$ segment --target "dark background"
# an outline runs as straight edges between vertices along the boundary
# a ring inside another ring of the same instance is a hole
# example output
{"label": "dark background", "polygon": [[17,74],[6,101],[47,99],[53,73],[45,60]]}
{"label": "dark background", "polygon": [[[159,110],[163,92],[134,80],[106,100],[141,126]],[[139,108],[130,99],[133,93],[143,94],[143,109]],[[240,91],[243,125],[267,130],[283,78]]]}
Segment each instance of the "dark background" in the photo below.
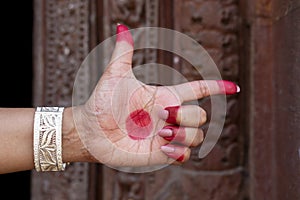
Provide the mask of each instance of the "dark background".
{"label": "dark background", "polygon": [[[0,15],[1,23],[1,69],[0,88],[1,94],[0,103],[0,107],[32,107],[32,47],[33,9],[32,10],[33,5],[32,1],[3,1],[1,3],[2,11]],[[0,191],[2,197],[9,197],[9,199],[20,199],[25,200],[30,199],[30,177],[31,171],[26,171],[20,172],[0,175]]]}

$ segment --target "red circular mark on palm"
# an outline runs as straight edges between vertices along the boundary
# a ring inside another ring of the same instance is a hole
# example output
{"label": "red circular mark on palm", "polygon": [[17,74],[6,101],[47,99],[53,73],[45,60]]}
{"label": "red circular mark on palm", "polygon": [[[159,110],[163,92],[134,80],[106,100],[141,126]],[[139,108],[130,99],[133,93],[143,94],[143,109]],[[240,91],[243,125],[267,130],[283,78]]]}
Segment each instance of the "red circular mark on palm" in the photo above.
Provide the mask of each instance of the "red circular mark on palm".
{"label": "red circular mark on palm", "polygon": [[139,140],[147,138],[150,134],[153,128],[153,125],[151,117],[148,112],[142,109],[138,109],[130,113],[126,120],[126,129],[130,138],[135,140]]}

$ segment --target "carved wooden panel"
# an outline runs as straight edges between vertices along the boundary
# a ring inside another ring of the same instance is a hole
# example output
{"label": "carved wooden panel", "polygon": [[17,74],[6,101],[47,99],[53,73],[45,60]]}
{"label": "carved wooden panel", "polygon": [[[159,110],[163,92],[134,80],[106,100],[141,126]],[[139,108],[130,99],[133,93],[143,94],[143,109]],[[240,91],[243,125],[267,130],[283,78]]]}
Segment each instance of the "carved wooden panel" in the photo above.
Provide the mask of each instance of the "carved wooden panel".
{"label": "carved wooden panel", "polygon": [[[103,3],[104,27],[103,26],[104,34],[104,40],[116,34],[115,29],[117,23],[123,23],[127,26],[132,29],[142,27],[151,26],[155,27],[158,26],[158,8],[159,0],[127,0],[123,1],[113,0],[114,1],[104,0]],[[138,66],[147,63],[155,62],[157,59],[157,55],[156,50],[148,49],[140,49],[135,52],[133,60],[133,67]],[[152,83],[155,75],[155,71],[151,67],[147,67],[143,71],[137,70],[135,73],[136,77],[146,83]],[[147,37],[147,40],[143,41],[143,38],[139,35],[135,35],[135,40],[136,40],[150,44],[156,44],[158,39],[153,35]],[[106,57],[110,57],[108,54]],[[144,75],[147,74],[147,76]]]}
{"label": "carved wooden panel", "polygon": [[[90,7],[92,1],[80,0],[36,0],[34,3],[34,81],[34,106],[72,106],[72,94],[74,81],[77,71],[85,57],[87,56],[91,43],[89,32],[93,25],[90,17],[93,13]],[[88,199],[89,167],[88,163],[72,163],[65,172],[41,173],[32,172],[32,199],[58,199],[62,200],[67,199],[76,199],[81,200]],[[85,99],[90,86],[88,81],[91,73],[93,75],[93,68],[88,71],[82,71],[79,75],[82,81],[78,83],[82,89],[80,94],[78,94],[78,98]]]}
{"label": "carved wooden panel", "polygon": [[[195,147],[190,161],[182,166],[173,166],[154,172],[142,174],[133,174],[120,172],[104,167],[104,183],[103,199],[110,199],[200,199],[225,199],[243,199],[243,195],[244,149],[244,136],[240,131],[238,124],[239,120],[239,101],[238,96],[232,96],[227,98],[228,103],[226,120],[224,129],[218,143],[207,157],[199,161],[197,154],[199,149]],[[212,57],[219,69],[223,79],[239,82],[239,26],[239,6],[236,0],[219,1],[191,0],[170,0],[166,1],[130,0],[121,1],[117,0],[104,0],[103,5],[104,24],[103,22],[104,38],[115,34],[115,26],[118,22],[126,24],[131,28],[162,25],[179,31],[186,34],[202,44]],[[193,67],[175,55],[161,55],[152,57],[144,51],[137,51],[134,56],[134,64],[138,65],[150,61],[157,62],[157,59],[166,61],[179,71],[189,80],[195,80],[201,78]],[[144,71],[137,75],[139,79],[147,83],[151,78],[151,71]],[[207,100],[201,103],[203,107],[209,110],[211,101]],[[148,38],[154,42],[154,38]],[[197,51],[194,56],[197,57]]]}
{"label": "carved wooden panel", "polygon": [[[294,67],[298,62],[295,52],[299,52],[297,35],[299,10],[298,0],[285,1],[281,0],[272,1],[266,0],[245,1],[233,0],[60,0],[35,0],[34,35],[34,105],[61,106],[70,106],[73,83],[78,68],[90,49],[103,40],[115,34],[115,24],[121,22],[132,28],[148,26],[161,26],[174,29],[188,35],[204,46],[218,66],[223,78],[240,83],[244,88],[243,94],[227,97],[227,114],[224,129],[217,144],[209,155],[200,161],[197,156],[198,148],[193,149],[191,160],[182,166],[171,166],[151,173],[135,174],[120,172],[104,166],[96,168],[84,163],[73,163],[65,173],[32,173],[32,199],[112,199],[116,200],[123,199],[174,199],[216,199],[220,200],[257,199],[271,198],[275,199],[300,197],[297,188],[300,179],[289,180],[297,169],[297,140],[294,140],[297,127],[297,113],[295,108],[297,96],[289,91],[297,91],[295,84],[285,84],[285,76],[296,80],[298,71]],[[147,49],[135,52],[133,65],[159,61],[172,66],[179,71],[190,81],[201,78],[196,70],[178,56]],[[95,81],[99,75],[100,69],[81,70],[79,87],[83,88],[77,97],[84,102],[91,85],[87,80]],[[136,72],[139,79],[147,83],[153,82],[154,74],[158,72],[148,68],[143,71]],[[251,188],[245,184],[248,162],[250,162]],[[206,110],[210,111],[210,101],[208,99],[199,102]],[[154,44],[158,42],[154,35],[145,41]],[[247,148],[248,136],[252,141],[249,146],[250,157],[248,161]],[[263,85],[265,90],[253,90],[253,86],[259,87]],[[289,128],[281,122],[289,118]],[[286,134],[273,134],[275,129]],[[250,136],[240,130],[252,131]],[[246,21],[241,24],[241,12]],[[290,144],[288,148],[283,147],[286,142]],[[280,89],[273,92],[274,86]],[[281,182],[274,187],[276,180]],[[287,64],[292,68],[283,68]],[[278,82],[274,85],[274,76]],[[282,104],[289,104],[288,109]],[[272,111],[276,105],[279,109]],[[242,116],[243,112],[247,113],[246,117]],[[278,154],[276,159],[271,155]],[[191,49],[185,45],[186,51]],[[246,194],[248,188],[251,195]],[[291,137],[284,137],[287,133]],[[275,177],[282,174],[286,176]],[[293,111],[293,116],[288,111]]]}
{"label": "carved wooden panel", "polygon": [[[203,45],[215,61],[224,79],[239,82],[239,64],[240,60],[238,43],[239,39],[239,10],[238,1],[234,0],[219,1],[191,0],[168,0],[164,1],[152,0],[73,0],[69,1],[63,0],[35,0],[35,105],[56,105],[67,106],[71,104],[73,82],[78,68],[90,49],[95,46],[97,41],[101,41],[115,34],[116,23],[120,22],[131,28],[162,25],[177,30],[190,36]],[[89,165],[82,163],[73,164],[65,173],[48,173],[42,174],[32,173],[32,199],[100,199],[198,199],[201,195],[201,199],[242,199],[244,163],[244,136],[240,131],[238,124],[239,116],[239,101],[238,96],[232,96],[228,99],[227,115],[224,129],[218,143],[210,154],[205,158],[201,160],[197,157],[198,148],[194,149],[191,160],[182,166],[172,166],[155,172],[140,174],[135,174],[120,172],[104,166],[97,172],[102,179],[90,190],[89,181],[95,178],[90,176]],[[147,49],[135,52],[134,66],[151,62],[155,63],[158,59],[166,61],[183,74],[187,79],[192,80],[201,78],[189,64],[174,55],[166,54],[158,54],[156,50]],[[98,69],[92,69],[88,71],[82,71],[81,91],[89,91],[90,84],[84,81],[88,78],[96,80]],[[136,77],[149,84],[157,72],[150,68],[137,72]],[[209,110],[211,101],[207,100],[201,103],[203,107]],[[156,36],[152,35],[146,42],[157,43]],[[88,95],[84,92],[77,97],[85,99]]]}
{"label": "carved wooden panel", "polygon": [[[115,34],[115,28],[117,23],[122,23],[126,25],[131,29],[136,28],[150,26],[158,26],[158,10],[159,0],[127,0],[123,1],[117,0],[103,0],[103,8],[104,22],[103,26],[104,34],[103,40]],[[113,199],[117,200],[122,199],[128,199],[141,200],[145,199],[145,191],[146,187],[145,179],[148,177],[144,174],[135,174],[119,172],[104,166],[103,173],[104,180],[109,180],[104,182],[103,199]],[[146,49],[144,50],[137,50],[134,55],[133,62],[133,67],[146,63],[157,62],[157,54],[156,50]],[[151,68],[149,67],[142,71],[135,71],[135,74],[138,79],[146,83],[151,83],[154,79],[156,72]],[[156,37],[152,35],[145,41],[152,44],[157,42]],[[135,40],[141,40],[137,34]]]}
{"label": "carved wooden panel", "polygon": [[[219,69],[223,78],[229,80],[234,81],[238,81],[238,64],[239,60],[237,31],[238,29],[238,7],[236,1],[190,1],[175,1],[175,13],[183,13],[184,17],[175,14],[175,29],[190,36],[200,43],[208,52],[212,57]],[[204,199],[238,199],[240,195],[240,188],[242,184],[242,167],[243,145],[241,142],[242,137],[239,133],[238,122],[238,103],[236,95],[227,98],[227,114],[224,129],[218,143],[206,158],[200,160],[197,155],[199,149],[195,147],[190,161],[184,165],[184,170],[193,171],[191,178],[185,178],[184,185],[198,185],[197,190],[206,189],[201,193],[195,194],[187,192],[187,190],[182,191],[190,198],[205,193],[200,196]],[[191,80],[200,78],[197,71],[185,61],[176,63],[183,74]],[[210,107],[210,102],[206,100],[200,103],[209,113]],[[207,188],[205,183],[208,179],[214,183]],[[218,187],[217,192],[213,187],[221,183]],[[227,193],[228,189],[235,192]],[[197,57],[197,52],[194,52],[194,56]],[[226,184],[230,182],[235,184]]]}

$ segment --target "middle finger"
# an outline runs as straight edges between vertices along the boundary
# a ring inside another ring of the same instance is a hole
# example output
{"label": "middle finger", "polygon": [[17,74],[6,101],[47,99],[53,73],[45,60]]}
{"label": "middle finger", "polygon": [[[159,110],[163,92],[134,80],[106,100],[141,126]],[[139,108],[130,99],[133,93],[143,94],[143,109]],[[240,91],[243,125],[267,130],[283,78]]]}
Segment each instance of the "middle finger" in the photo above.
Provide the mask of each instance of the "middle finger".
{"label": "middle finger", "polygon": [[183,105],[181,106],[166,107],[165,109],[166,113],[165,118],[166,122],[172,124],[176,124],[181,126],[194,127],[198,127],[204,124],[205,123],[207,118],[205,110],[200,107],[196,105]]}

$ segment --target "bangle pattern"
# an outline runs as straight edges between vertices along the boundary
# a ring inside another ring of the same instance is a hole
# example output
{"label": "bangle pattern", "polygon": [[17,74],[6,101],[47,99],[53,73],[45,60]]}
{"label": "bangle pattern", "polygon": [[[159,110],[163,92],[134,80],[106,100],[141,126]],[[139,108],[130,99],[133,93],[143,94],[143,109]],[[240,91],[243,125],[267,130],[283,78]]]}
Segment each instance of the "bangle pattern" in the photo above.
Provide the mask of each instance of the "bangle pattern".
{"label": "bangle pattern", "polygon": [[64,171],[66,167],[66,163],[62,163],[62,116],[64,109],[63,107],[37,107],[35,112],[34,121],[34,163],[36,171]]}

